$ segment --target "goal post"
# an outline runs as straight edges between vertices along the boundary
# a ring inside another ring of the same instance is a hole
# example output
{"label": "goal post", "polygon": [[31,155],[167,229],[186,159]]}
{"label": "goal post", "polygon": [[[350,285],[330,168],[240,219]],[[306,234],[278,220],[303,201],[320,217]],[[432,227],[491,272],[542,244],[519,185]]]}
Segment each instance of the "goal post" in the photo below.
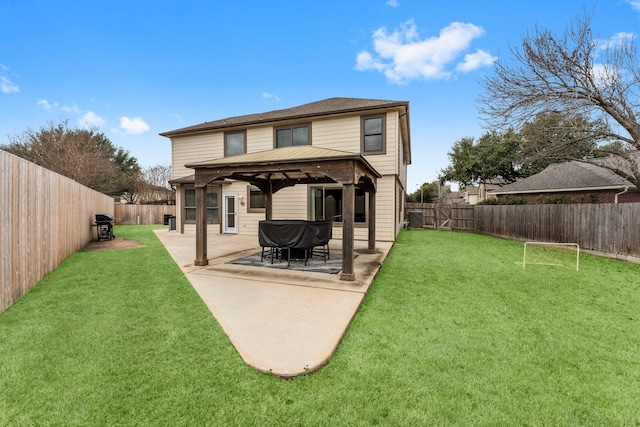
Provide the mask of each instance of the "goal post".
{"label": "goal post", "polygon": [[529,241],[524,243],[523,262],[523,268],[526,268],[527,262],[531,264],[557,266],[572,268],[575,260],[575,270],[579,272],[579,261],[580,249],[577,243],[541,242]]}

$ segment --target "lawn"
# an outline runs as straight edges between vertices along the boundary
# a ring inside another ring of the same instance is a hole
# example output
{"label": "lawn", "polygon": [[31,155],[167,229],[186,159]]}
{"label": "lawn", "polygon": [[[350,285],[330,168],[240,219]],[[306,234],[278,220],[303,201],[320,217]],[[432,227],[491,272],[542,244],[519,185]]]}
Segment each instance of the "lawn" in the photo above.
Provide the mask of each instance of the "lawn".
{"label": "lawn", "polygon": [[257,372],[243,363],[226,336],[148,226],[117,226],[114,234],[141,242],[147,247],[104,252],[77,252],[0,316],[0,426],[35,425],[155,425],[178,426],[213,425],[349,425],[408,425],[563,426],[578,425],[614,426],[640,425],[640,265],[581,254],[580,271],[550,266],[520,266],[523,244],[478,235],[424,230],[403,231],[333,359],[321,371],[287,381]]}

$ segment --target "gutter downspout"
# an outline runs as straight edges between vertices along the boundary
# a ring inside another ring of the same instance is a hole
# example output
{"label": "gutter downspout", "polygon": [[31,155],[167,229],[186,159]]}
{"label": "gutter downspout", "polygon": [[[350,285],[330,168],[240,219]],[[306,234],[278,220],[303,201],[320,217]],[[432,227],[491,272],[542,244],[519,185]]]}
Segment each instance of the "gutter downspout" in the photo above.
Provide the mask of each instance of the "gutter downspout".
{"label": "gutter downspout", "polygon": [[627,186],[625,186],[624,190],[620,192],[615,194],[614,199],[614,204],[618,204],[618,196],[624,194],[628,191],[629,187]]}

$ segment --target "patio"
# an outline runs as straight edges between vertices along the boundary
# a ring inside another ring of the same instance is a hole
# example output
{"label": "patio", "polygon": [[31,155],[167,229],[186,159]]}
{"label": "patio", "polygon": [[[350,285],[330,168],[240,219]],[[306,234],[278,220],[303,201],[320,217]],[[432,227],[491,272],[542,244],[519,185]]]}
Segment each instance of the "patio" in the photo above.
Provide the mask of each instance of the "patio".
{"label": "patio", "polygon": [[[260,252],[257,235],[229,235],[208,233],[209,263],[205,266],[194,266],[196,231],[187,229],[183,235],[160,228],[156,234],[222,327],[245,362],[256,369],[284,377],[291,377],[319,369],[331,358],[392,246],[392,242],[376,242],[376,253],[368,253],[368,241],[356,241],[354,247],[354,269],[356,281],[340,281],[340,275],[309,271],[297,271],[291,268],[274,268],[229,263]],[[332,239],[329,244],[332,254],[339,253],[342,248],[342,239]]]}

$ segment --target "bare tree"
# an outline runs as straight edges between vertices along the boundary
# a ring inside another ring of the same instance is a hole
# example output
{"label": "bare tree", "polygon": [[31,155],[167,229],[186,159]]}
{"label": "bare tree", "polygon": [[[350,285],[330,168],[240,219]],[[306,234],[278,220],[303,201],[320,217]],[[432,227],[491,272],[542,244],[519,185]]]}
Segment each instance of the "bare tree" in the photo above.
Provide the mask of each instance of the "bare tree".
{"label": "bare tree", "polygon": [[105,135],[95,129],[73,129],[68,126],[68,120],[63,120],[60,124],[49,123],[46,127],[42,127],[36,131],[29,129],[11,139],[9,143],[0,146],[4,150],[72,179],[93,189],[112,196],[118,196],[132,187],[140,173],[140,168],[137,160],[126,151],[113,145]]}
{"label": "bare tree", "polygon": [[562,35],[553,34],[549,30],[537,27],[523,36],[521,48],[510,48],[514,60],[513,64],[499,61],[495,64],[494,73],[482,81],[486,92],[480,98],[480,111],[490,126],[500,129],[521,128],[534,117],[544,112],[558,112],[566,116],[578,115],[601,121],[605,126],[596,126],[586,130],[591,140],[605,144],[610,156],[599,162],[632,181],[640,187],[640,126],[637,115],[640,104],[640,68],[637,58],[637,50],[632,36],[620,35],[608,42],[602,42],[593,35],[591,28],[592,15],[586,13],[568,26]]}
{"label": "bare tree", "polygon": [[142,169],[140,176],[132,190],[123,195],[123,199],[129,203],[134,203],[153,204],[162,203],[167,204],[174,200],[174,191],[168,182],[171,178],[171,169],[169,165],[155,165]]}

